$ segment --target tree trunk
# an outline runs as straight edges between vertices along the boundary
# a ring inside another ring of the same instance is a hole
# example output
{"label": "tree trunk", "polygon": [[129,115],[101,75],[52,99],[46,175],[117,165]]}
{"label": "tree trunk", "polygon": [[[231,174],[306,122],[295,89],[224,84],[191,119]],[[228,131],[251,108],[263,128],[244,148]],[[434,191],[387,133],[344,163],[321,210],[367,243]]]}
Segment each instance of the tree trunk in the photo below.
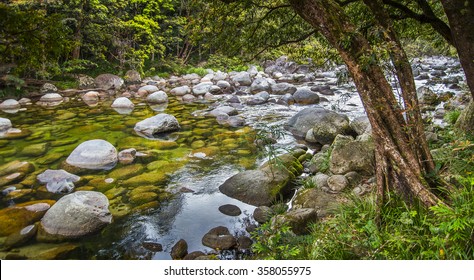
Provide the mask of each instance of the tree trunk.
{"label": "tree trunk", "polygon": [[347,66],[355,83],[373,129],[373,135],[376,146],[376,173],[379,192],[383,194],[385,189],[394,188],[404,195],[406,199],[419,199],[425,206],[432,206],[443,202],[432,193],[424,178],[425,169],[420,163],[418,155],[424,154],[423,147],[409,143],[414,136],[410,135],[411,130],[403,117],[402,111],[398,104],[391,87],[385,77],[381,67],[371,59],[375,55],[368,41],[350,22],[346,15],[334,0],[289,0],[292,6],[300,16],[325,36],[332,46],[336,48]]}
{"label": "tree trunk", "polygon": [[424,130],[423,122],[418,100],[417,95],[416,87],[412,70],[409,60],[400,42],[397,34],[393,27],[393,23],[390,19],[389,14],[384,10],[382,0],[362,0],[369,7],[373,14],[379,25],[385,29],[385,40],[387,44],[396,73],[403,97],[405,114],[406,114],[407,126],[410,131],[408,132],[409,141],[415,152],[419,163],[425,173],[429,173],[435,170],[434,162],[429,149]]}
{"label": "tree trunk", "polygon": [[474,1],[470,0],[442,0],[443,7],[448,19],[451,30],[452,36],[454,40],[454,44],[457,50],[460,61],[465,73],[468,86],[471,92],[471,96],[474,98],[474,19]]}

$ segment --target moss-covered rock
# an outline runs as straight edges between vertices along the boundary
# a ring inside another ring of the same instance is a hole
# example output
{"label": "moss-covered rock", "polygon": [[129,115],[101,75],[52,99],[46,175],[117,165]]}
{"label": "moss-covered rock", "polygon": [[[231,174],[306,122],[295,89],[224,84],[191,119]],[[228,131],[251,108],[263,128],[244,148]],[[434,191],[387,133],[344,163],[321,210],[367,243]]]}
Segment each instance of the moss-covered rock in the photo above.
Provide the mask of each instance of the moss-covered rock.
{"label": "moss-covered rock", "polygon": [[153,172],[144,173],[130,178],[124,181],[123,184],[129,186],[151,185],[157,185],[164,184],[166,181],[168,177],[165,173],[157,171],[153,171]]}
{"label": "moss-covered rock", "polygon": [[19,248],[14,252],[0,252],[0,259],[19,259],[42,260],[58,260],[67,259],[71,255],[77,250],[79,250],[80,246],[79,244],[67,243],[55,244],[51,244],[40,243],[26,246]]}
{"label": "moss-covered rock", "polygon": [[27,174],[33,172],[35,169],[34,165],[28,162],[15,160],[15,161],[10,162],[0,166],[0,176],[2,176],[8,174],[16,173],[17,172]]}
{"label": "moss-covered rock", "polygon": [[246,203],[257,206],[270,205],[279,198],[290,196],[292,191],[292,180],[302,173],[303,167],[296,157],[290,154],[284,154],[262,165],[259,169],[244,171],[233,176],[224,182],[219,188],[222,193]]}
{"label": "moss-covered rock", "polygon": [[23,203],[10,207],[0,210],[0,236],[7,236],[11,234],[19,232],[21,229],[38,221],[43,217],[46,212],[56,201],[50,200],[40,200],[38,201],[34,201]]}
{"label": "moss-covered rock", "polygon": [[110,172],[108,176],[115,179],[126,179],[139,174],[144,170],[143,166],[139,164],[132,164],[134,165],[129,165],[117,168]]}

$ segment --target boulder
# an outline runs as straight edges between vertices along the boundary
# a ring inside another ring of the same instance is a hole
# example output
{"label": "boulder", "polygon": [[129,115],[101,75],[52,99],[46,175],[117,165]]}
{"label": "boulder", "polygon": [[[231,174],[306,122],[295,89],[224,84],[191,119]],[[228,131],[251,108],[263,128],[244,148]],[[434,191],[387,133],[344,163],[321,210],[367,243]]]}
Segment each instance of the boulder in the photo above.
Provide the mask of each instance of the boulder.
{"label": "boulder", "polygon": [[335,211],[344,200],[344,199],[339,198],[340,194],[335,194],[329,193],[319,188],[311,188],[309,189],[304,189],[298,192],[295,197],[293,201],[293,209],[297,209],[306,208],[315,209],[319,218],[322,218]]}
{"label": "boulder", "polygon": [[186,86],[182,86],[174,88],[170,90],[170,94],[176,96],[183,96],[191,93],[191,88],[190,90],[189,86],[185,85]]}
{"label": "boulder", "polygon": [[329,187],[328,182],[329,176],[323,173],[318,173],[311,178],[311,179],[315,186],[315,187],[319,188],[323,190],[327,190]]}
{"label": "boulder", "polygon": [[258,105],[266,103],[270,97],[269,93],[265,91],[262,91],[250,97],[247,101],[247,105]]}
{"label": "boulder", "polygon": [[331,89],[329,85],[317,85],[319,86],[315,86],[311,87],[311,90],[319,93],[323,95],[330,96],[335,95],[334,91]]}
{"label": "boulder", "polygon": [[91,77],[87,75],[81,74],[80,73],[77,79],[78,81],[78,87],[81,89],[95,88],[96,86],[94,78]]}
{"label": "boulder", "polygon": [[47,93],[54,93],[58,91],[58,88],[54,85],[50,83],[46,83],[41,87],[40,92],[44,94]]}
{"label": "boulder", "polygon": [[252,83],[250,87],[250,92],[252,93],[256,93],[270,90],[270,83],[266,78],[260,77],[262,78],[256,78]]}
{"label": "boulder", "polygon": [[217,117],[218,115],[225,114],[232,116],[237,115],[238,112],[237,111],[234,107],[230,106],[220,106],[208,113],[212,116]]}
{"label": "boulder", "polygon": [[221,88],[221,89],[225,91],[229,91],[232,87],[230,83],[224,80],[221,80],[217,81],[216,85]]}
{"label": "boulder", "polygon": [[117,90],[121,88],[124,84],[124,80],[118,76],[117,75],[109,74],[102,74],[98,76],[97,76],[94,81],[97,87],[98,87],[104,90],[114,89]]}
{"label": "boulder", "polygon": [[249,73],[247,72],[238,72],[240,73],[236,73],[232,78],[233,83],[237,83],[241,86],[250,86],[252,83],[252,81]]}
{"label": "boulder", "polygon": [[0,133],[2,133],[8,131],[11,127],[12,129],[12,124],[10,120],[5,118],[1,118],[0,116]]}
{"label": "boulder", "polygon": [[112,222],[112,216],[108,209],[109,202],[106,196],[102,193],[91,191],[79,191],[67,195],[58,200],[46,213],[41,220],[40,226],[37,237],[38,241],[43,242],[53,242],[76,239],[92,234],[96,233]]}
{"label": "boulder", "polygon": [[273,214],[273,210],[270,207],[266,206],[260,206],[255,209],[253,213],[253,217],[258,223],[263,224],[270,220]]}
{"label": "boulder", "polygon": [[239,116],[230,116],[226,121],[225,123],[231,127],[240,127],[245,126],[246,122],[246,121],[243,117]]}
{"label": "boulder", "polygon": [[271,84],[271,90],[272,94],[279,95],[284,95],[289,93],[290,94],[294,94],[297,90],[296,86],[293,85],[288,83],[282,82],[284,83],[279,83]]}
{"label": "boulder", "polygon": [[0,176],[3,176],[8,174],[17,173],[21,173],[26,174],[30,173],[35,170],[35,168],[33,164],[25,161],[22,161],[16,160],[11,162],[4,164],[0,166]]}
{"label": "boulder", "polygon": [[74,183],[79,181],[80,177],[76,175],[70,173],[61,169],[59,170],[54,170],[48,169],[37,176],[37,180],[46,185],[47,191],[54,193],[71,193],[74,189]]}
{"label": "boulder", "polygon": [[19,102],[17,100],[13,99],[7,99],[0,103],[0,109],[3,110],[19,109],[21,106]]}
{"label": "boulder", "polygon": [[271,221],[272,225],[277,225],[288,224],[291,228],[292,232],[296,234],[296,235],[300,235],[309,234],[311,231],[309,227],[310,223],[313,223],[317,221],[318,215],[316,210],[312,208],[300,208],[298,209],[293,209],[288,212],[284,214],[273,217]]}
{"label": "boulder", "polygon": [[125,82],[125,83],[130,84],[137,84],[141,82],[142,80],[141,76],[139,72],[135,70],[128,70],[125,74],[124,78]]}
{"label": "boulder", "polygon": [[417,94],[419,101],[422,105],[434,106],[439,104],[440,102],[438,95],[435,93],[429,88],[425,86],[424,86],[417,88]]}
{"label": "boulder", "polygon": [[146,85],[141,87],[137,90],[137,94],[140,96],[146,96],[155,92],[159,91],[158,87],[154,85]]}
{"label": "boulder", "polygon": [[349,136],[338,135],[332,145],[332,151],[330,157],[330,171],[334,174],[345,174],[351,171],[356,171],[365,175],[370,175],[374,173],[375,160],[374,157],[374,145],[370,136],[360,140],[355,140]]}
{"label": "boulder", "polygon": [[85,102],[91,101],[95,102],[99,100],[99,92],[95,91],[89,91],[83,95],[82,98]]}
{"label": "boulder", "polygon": [[139,122],[135,125],[134,129],[138,134],[143,135],[147,137],[152,137],[156,134],[171,132],[179,130],[180,126],[177,120],[174,116],[165,113],[161,113],[154,116]]}
{"label": "boulder", "polygon": [[[288,130],[297,138],[305,138],[308,140],[322,144],[330,144],[338,134],[353,134],[353,133],[349,125],[349,120],[347,116],[328,110],[318,106],[306,108],[299,112],[288,121],[285,127]],[[312,133],[311,137],[307,136],[308,132],[312,128]]]}
{"label": "boulder", "polygon": [[242,212],[238,206],[230,204],[226,204],[219,207],[218,210],[222,213],[229,216],[239,216]]}
{"label": "boulder", "polygon": [[73,151],[66,160],[66,163],[72,166],[87,169],[93,169],[98,170],[103,169],[108,170],[113,168],[116,164],[118,160],[117,151],[114,146],[105,140],[96,139],[83,142],[77,147]]}
{"label": "boulder", "polygon": [[163,91],[157,91],[147,96],[146,100],[148,103],[157,104],[167,103],[168,102],[168,98],[167,94]]}
{"label": "boulder", "polygon": [[182,259],[188,254],[188,246],[187,242],[183,239],[180,239],[172,248],[170,254],[173,260],[177,260]]}
{"label": "boulder", "polygon": [[110,106],[113,108],[134,108],[134,105],[132,101],[131,101],[126,97],[120,97],[116,99],[115,99],[112,105]]}
{"label": "boulder", "polygon": [[9,207],[0,210],[0,236],[7,236],[16,233],[20,231],[25,227],[29,225],[33,224],[41,219],[46,212],[55,202],[51,200],[41,200],[37,201],[32,201],[19,204]]}
{"label": "boulder", "polygon": [[118,154],[118,161],[122,164],[132,164],[136,157],[136,149],[132,148],[131,148],[120,151]]}
{"label": "boulder", "polygon": [[316,93],[307,88],[300,88],[293,94],[293,98],[296,103],[304,105],[318,104],[320,100],[319,95]]}
{"label": "boulder", "polygon": [[285,154],[280,156],[275,161],[279,164],[268,162],[255,170],[249,170],[241,172],[227,179],[219,188],[222,193],[228,196],[249,204],[256,206],[268,206],[278,199],[291,195],[292,189],[292,180],[302,172],[302,166],[298,159],[291,154]]}
{"label": "boulder", "polygon": [[330,191],[334,193],[338,193],[344,190],[349,184],[348,180],[347,179],[344,175],[332,175],[334,176],[330,176],[327,180],[327,184]]}
{"label": "boulder", "polygon": [[194,86],[192,90],[193,94],[198,95],[203,95],[207,93],[213,85],[213,83],[211,82],[203,82]]}
{"label": "boulder", "polygon": [[228,228],[221,226],[212,229],[203,236],[202,240],[202,244],[206,246],[214,249],[225,250],[231,249],[237,245],[237,241],[235,237],[230,234]]}
{"label": "boulder", "polygon": [[350,126],[354,132],[356,132],[357,135],[361,135],[367,133],[367,134],[371,134],[372,132],[372,130],[370,122],[367,116],[359,116],[361,117],[357,117],[350,122]]}

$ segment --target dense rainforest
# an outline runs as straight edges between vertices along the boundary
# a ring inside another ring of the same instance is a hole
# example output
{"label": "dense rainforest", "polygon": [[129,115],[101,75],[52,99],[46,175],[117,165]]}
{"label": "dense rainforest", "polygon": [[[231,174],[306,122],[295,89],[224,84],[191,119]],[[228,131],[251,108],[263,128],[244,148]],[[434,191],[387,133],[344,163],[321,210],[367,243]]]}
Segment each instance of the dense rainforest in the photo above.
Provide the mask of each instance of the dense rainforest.
{"label": "dense rainforest", "polygon": [[[193,133],[178,136],[189,141],[168,137],[159,148],[144,145],[137,140],[122,141],[122,148],[176,151],[204,158],[218,150],[232,161],[242,163],[244,157],[261,152],[269,161],[253,170],[256,158],[239,167],[240,172],[217,184],[223,194],[256,207],[253,217],[260,225],[250,233],[252,245],[238,258],[261,259],[474,259],[474,32],[474,2],[461,0],[277,0],[273,1],[235,0],[105,0],[37,1],[20,0],[0,2],[0,99],[35,98],[44,84],[52,84],[64,92],[76,88],[84,101],[95,94],[95,102],[106,96],[135,97],[141,101],[171,104],[156,112],[171,112],[181,117],[165,116],[166,129],[150,132],[144,123],[136,123],[134,131],[148,140],[158,133],[190,128]],[[121,172],[88,174],[73,168],[65,169],[88,178],[80,184],[83,191],[93,190],[105,193],[111,204],[120,198],[114,219],[122,220],[137,209],[157,209],[172,194],[152,187],[163,186],[172,175],[162,175],[160,169],[173,174],[184,165],[170,153],[167,165],[145,157],[133,165],[137,170],[125,166],[135,161],[136,150],[130,162],[120,161]],[[209,127],[187,119],[180,104],[197,101],[192,116],[204,110],[199,103],[217,101],[220,94],[228,96],[226,108],[211,105],[211,114],[219,124],[233,129],[249,123],[253,131],[230,130],[246,147],[221,148],[223,135],[199,131]],[[49,141],[42,152],[29,152],[19,151],[8,131],[12,123],[1,115],[0,145],[3,157],[13,160],[15,155],[44,155],[48,148],[62,145]],[[270,95],[275,96],[273,103],[293,108],[292,116],[278,115],[278,107],[268,115],[276,115],[274,125],[251,119],[251,110],[243,106],[269,106]],[[3,206],[15,204],[9,193],[35,184],[23,178],[12,180],[10,172],[0,170]],[[230,241],[229,250],[240,246],[241,239],[232,244],[229,231],[215,228],[203,237],[203,245],[219,249]],[[103,88],[96,81],[94,86],[82,87],[81,79],[108,73],[123,77],[129,84]],[[40,242],[65,241],[49,235],[48,226],[43,217],[36,239]],[[356,97],[357,115],[343,116],[338,104]],[[17,231],[3,231],[5,251],[17,246]],[[69,177],[60,182],[62,194],[72,192],[76,177]],[[62,167],[63,154],[34,165]],[[93,186],[108,176],[119,178],[114,188]],[[248,184],[261,184],[266,191],[254,190],[238,194]],[[149,187],[146,199],[128,186]],[[182,259],[187,255],[173,255],[183,243],[180,239],[170,250],[173,258]],[[81,113],[63,112],[59,120],[71,120]],[[230,236],[217,245],[205,243],[216,236]],[[306,106],[323,102],[323,96],[332,110]],[[288,132],[297,140],[294,147],[284,142]],[[41,178],[32,168],[25,174],[44,183]],[[82,131],[108,137],[93,129],[91,124]],[[118,257],[112,253],[92,255],[96,258]],[[140,247],[162,248],[145,240]],[[357,130],[359,117],[364,117],[362,133]],[[90,168],[72,164],[73,151],[65,162],[75,167]],[[288,192],[296,189],[297,193],[289,204]],[[112,146],[120,146],[122,136],[117,134],[115,141]],[[338,157],[344,157],[349,167],[344,169]],[[129,248],[120,257],[133,258]],[[2,160],[6,171],[13,161]],[[135,108],[130,100],[122,107]],[[156,153],[161,161],[165,154],[161,151]],[[167,93],[178,99],[169,102]],[[134,123],[142,116],[132,114]],[[103,234],[111,238],[113,229]],[[244,111],[238,117],[235,109]],[[283,124],[277,118],[288,118]],[[21,239],[21,245],[31,241]]]}

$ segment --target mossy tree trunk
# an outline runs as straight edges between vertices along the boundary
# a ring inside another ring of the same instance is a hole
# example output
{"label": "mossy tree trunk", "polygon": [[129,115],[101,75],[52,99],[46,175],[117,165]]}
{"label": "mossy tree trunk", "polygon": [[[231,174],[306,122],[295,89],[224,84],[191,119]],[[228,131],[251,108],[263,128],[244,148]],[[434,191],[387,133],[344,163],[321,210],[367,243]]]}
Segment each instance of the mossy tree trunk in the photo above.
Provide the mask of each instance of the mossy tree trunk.
{"label": "mossy tree trunk", "polygon": [[[412,112],[410,118],[404,119],[402,109],[397,102],[390,85],[384,75],[382,68],[377,64],[373,50],[367,39],[358,31],[338,4],[333,0],[289,0],[290,4],[299,15],[323,35],[338,51],[345,63],[355,83],[373,129],[373,135],[376,145],[376,170],[379,198],[385,197],[385,191],[389,188],[393,188],[404,195],[407,200],[417,199],[427,206],[432,206],[443,202],[435,195],[425,179],[426,174],[432,168],[432,162],[426,142],[417,137],[423,137],[419,128],[411,127],[421,125],[418,116],[416,94],[414,94],[413,87],[408,80],[412,78],[411,70],[407,70],[408,66],[405,55],[396,47],[391,51],[404,92],[405,104]],[[388,30],[387,40],[393,40],[394,35]],[[397,42],[392,42],[397,46]]]}

